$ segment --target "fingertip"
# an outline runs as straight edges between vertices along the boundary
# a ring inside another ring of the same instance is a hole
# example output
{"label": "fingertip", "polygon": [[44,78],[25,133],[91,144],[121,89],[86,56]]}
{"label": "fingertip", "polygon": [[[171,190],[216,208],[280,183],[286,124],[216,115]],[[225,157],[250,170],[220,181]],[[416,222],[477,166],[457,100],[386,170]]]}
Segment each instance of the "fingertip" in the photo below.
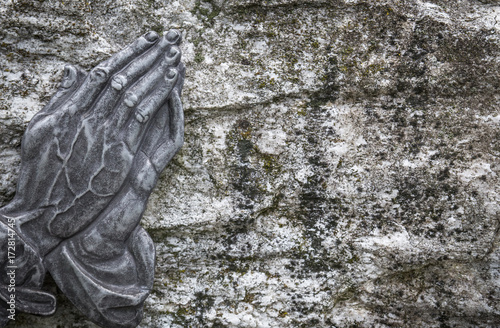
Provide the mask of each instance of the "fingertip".
{"label": "fingertip", "polygon": [[174,68],[169,68],[166,74],[166,78],[169,80],[172,80],[176,78],[178,74],[177,70]]}
{"label": "fingertip", "polygon": [[93,69],[92,70],[90,74],[91,80],[99,83],[107,81],[110,71],[110,67],[98,66]]}
{"label": "fingertip", "polygon": [[78,72],[76,68],[72,65],[66,65],[64,68],[63,81],[62,79],[61,86],[62,88],[67,89],[73,86],[75,83],[77,79]]}
{"label": "fingertip", "polygon": [[171,45],[166,51],[164,55],[164,59],[162,61],[160,65],[165,69],[170,66],[176,66],[179,64],[181,57],[181,50],[175,45]]}
{"label": "fingertip", "polygon": [[153,42],[157,41],[159,37],[158,33],[157,33],[153,31],[150,31],[144,35],[144,37],[147,41],[152,42]]}
{"label": "fingertip", "polygon": [[172,29],[167,32],[166,37],[167,41],[172,44],[180,44],[180,43],[182,39],[181,32],[176,29]]}
{"label": "fingertip", "polygon": [[64,66],[64,76],[62,77],[66,78],[70,76],[72,74],[76,74],[76,68],[72,65],[68,65]]}

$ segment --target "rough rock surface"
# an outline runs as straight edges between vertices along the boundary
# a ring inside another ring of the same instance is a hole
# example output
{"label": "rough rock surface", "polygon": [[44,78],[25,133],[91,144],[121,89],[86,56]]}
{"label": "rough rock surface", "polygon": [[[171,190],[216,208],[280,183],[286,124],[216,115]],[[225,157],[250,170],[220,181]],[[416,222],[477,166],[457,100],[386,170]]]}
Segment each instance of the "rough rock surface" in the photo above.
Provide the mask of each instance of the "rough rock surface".
{"label": "rough rock surface", "polygon": [[[89,69],[148,30],[182,29],[184,58],[188,68],[183,96],[186,115],[186,143],[168,167],[151,198],[142,223],[157,244],[156,282],[140,327],[500,327],[500,80],[500,1],[456,0],[405,1],[315,0],[190,0],[186,1],[140,0],[0,0],[0,205],[6,204],[14,196],[19,164],[20,141],[28,120],[51,98],[67,62]],[[53,317],[45,318],[21,314],[8,327],[94,327],[59,293],[59,309]],[[46,288],[57,291],[50,278]]]}

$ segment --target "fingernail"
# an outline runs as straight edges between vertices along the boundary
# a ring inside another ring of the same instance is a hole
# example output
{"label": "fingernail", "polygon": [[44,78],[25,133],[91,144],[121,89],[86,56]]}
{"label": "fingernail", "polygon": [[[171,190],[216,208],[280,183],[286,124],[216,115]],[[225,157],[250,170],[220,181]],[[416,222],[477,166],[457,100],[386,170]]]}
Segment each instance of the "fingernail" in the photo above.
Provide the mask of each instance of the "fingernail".
{"label": "fingernail", "polygon": [[181,38],[181,35],[179,31],[174,29],[170,30],[169,30],[166,36],[166,39],[171,43],[179,43]]}
{"label": "fingernail", "polygon": [[167,53],[168,57],[172,58],[176,56],[178,52],[178,50],[177,49],[172,47],[171,49],[170,47],[168,54]]}
{"label": "fingernail", "polygon": [[96,67],[90,72],[91,76],[91,79],[100,82],[104,82],[107,80],[109,73],[109,68],[105,67]]}
{"label": "fingernail", "polygon": [[77,73],[76,74],[76,69],[70,66],[66,66],[64,69],[64,73],[63,80],[61,83],[61,87],[66,88],[66,89],[71,87],[75,82]]}
{"label": "fingernail", "polygon": [[175,69],[169,69],[168,73],[167,74],[167,78],[172,79],[176,76],[177,73]]}
{"label": "fingernail", "polygon": [[149,32],[144,35],[144,37],[147,41],[152,42],[158,39],[159,37],[159,36],[156,32],[152,31]]}
{"label": "fingernail", "polygon": [[69,76],[71,71],[71,67],[69,66],[65,66],[64,69],[64,76],[65,78]]}

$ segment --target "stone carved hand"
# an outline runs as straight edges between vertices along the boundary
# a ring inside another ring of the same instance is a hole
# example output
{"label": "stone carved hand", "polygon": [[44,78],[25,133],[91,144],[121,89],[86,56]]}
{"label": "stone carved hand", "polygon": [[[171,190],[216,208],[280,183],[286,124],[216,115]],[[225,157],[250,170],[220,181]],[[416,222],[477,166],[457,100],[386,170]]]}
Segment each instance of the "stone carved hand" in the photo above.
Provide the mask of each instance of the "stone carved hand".
{"label": "stone carved hand", "polygon": [[183,113],[180,99],[185,69],[180,60],[181,52],[178,46],[182,38],[178,31],[172,30],[161,38],[154,32],[149,32],[87,74],[76,67],[68,66],[59,90],[46,107],[33,118],[25,134],[22,145],[22,165],[16,196],[12,202],[0,210],[0,219],[15,218],[17,232],[44,259],[43,263],[63,292],[85,313],[93,320],[108,327],[136,327],[142,316],[142,305],[152,286],[154,266],[154,247],[147,233],[138,225],[150,194],[162,170],[183,144]]}

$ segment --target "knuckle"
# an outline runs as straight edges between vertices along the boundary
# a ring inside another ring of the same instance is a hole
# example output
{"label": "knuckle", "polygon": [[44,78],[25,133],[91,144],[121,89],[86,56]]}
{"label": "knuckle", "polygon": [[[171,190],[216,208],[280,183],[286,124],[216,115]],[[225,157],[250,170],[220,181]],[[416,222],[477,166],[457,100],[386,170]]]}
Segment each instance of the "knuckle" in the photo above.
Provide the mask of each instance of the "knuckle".
{"label": "knuckle", "polygon": [[106,67],[102,67],[98,66],[93,69],[92,70],[90,73],[91,80],[95,82],[100,83],[107,81],[109,76],[109,69]]}
{"label": "knuckle", "polygon": [[112,88],[118,91],[122,90],[127,84],[127,78],[124,76],[120,74],[119,75],[115,75],[111,80],[111,84]]}

